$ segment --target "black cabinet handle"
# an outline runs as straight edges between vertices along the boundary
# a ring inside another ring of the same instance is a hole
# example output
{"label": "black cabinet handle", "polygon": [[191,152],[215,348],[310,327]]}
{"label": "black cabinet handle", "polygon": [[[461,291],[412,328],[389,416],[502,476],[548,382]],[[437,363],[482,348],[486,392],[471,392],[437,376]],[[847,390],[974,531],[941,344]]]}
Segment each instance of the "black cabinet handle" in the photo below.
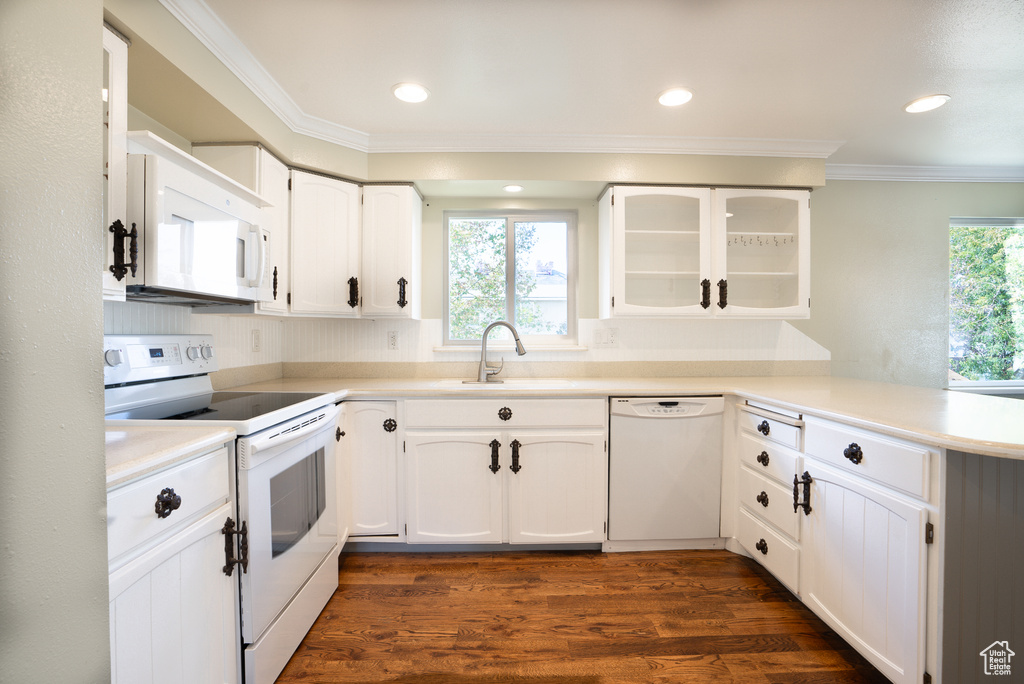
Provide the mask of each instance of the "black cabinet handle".
{"label": "black cabinet handle", "polygon": [[770,425],[767,420],[763,420],[756,428],[758,432],[765,436],[768,436],[770,432]]}
{"label": "black cabinet handle", "polygon": [[396,420],[392,418],[384,419],[383,426],[384,430],[389,433],[393,432],[397,429],[397,424]]}
{"label": "black cabinet handle", "polygon": [[340,439],[346,435],[345,431],[341,430],[340,427],[336,429],[336,441],[340,441]]}
{"label": "black cabinet handle", "polygon": [[409,282],[403,277],[397,281],[399,288],[399,298],[397,302],[399,308],[403,308],[407,305],[406,292],[406,288]]}
{"label": "black cabinet handle", "polygon": [[[137,258],[138,252],[138,246],[137,242],[138,234],[136,224],[133,223],[130,233],[119,219],[113,222],[109,228],[110,232],[114,233],[113,255],[114,263],[109,269],[114,275],[117,281],[121,281],[130,269],[132,277],[136,276],[138,264]],[[126,263],[124,242],[125,238],[130,238],[129,253],[131,261]]]}
{"label": "black cabinet handle", "polygon": [[727,304],[727,281],[723,279],[718,282],[719,294],[719,300],[718,305],[720,309],[726,308]]}
{"label": "black cabinet handle", "polygon": [[[809,515],[811,511],[810,500],[810,485],[814,481],[806,470],[801,477],[794,475],[793,488],[793,502],[794,514],[799,508],[803,508],[805,515]],[[803,485],[803,501],[800,501],[800,486]]]}
{"label": "black cabinet handle", "polygon": [[275,266],[273,272],[273,300],[276,301],[278,294],[278,268],[279,267]]}
{"label": "black cabinet handle", "polygon": [[501,445],[495,438],[489,445],[491,449],[491,463],[489,467],[492,473],[496,474],[501,467],[498,462],[499,458],[499,449]]}
{"label": "black cabinet handle", "polygon": [[765,491],[761,491],[761,493],[756,497],[756,501],[762,505],[763,507],[767,508],[769,504],[769,497]]}
{"label": "black cabinet handle", "polygon": [[181,507],[181,497],[175,493],[174,488],[165,488],[156,496],[155,511],[159,518],[166,518],[174,511]]}
{"label": "black cabinet handle", "polygon": [[513,414],[510,408],[506,407],[502,407],[498,412],[498,417],[503,421],[509,421]]}
{"label": "black cabinet handle", "polygon": [[711,306],[710,296],[711,283],[709,279],[703,279],[701,283],[702,294],[701,303],[702,308],[707,309]]}
{"label": "black cabinet handle", "polygon": [[757,462],[766,468],[769,464],[770,458],[766,451],[762,451],[756,458]]}
{"label": "black cabinet handle", "polygon": [[348,280],[349,290],[349,296],[348,303],[350,307],[355,308],[358,306],[359,300],[359,295],[358,280],[356,277],[352,277]]}
{"label": "black cabinet handle", "polygon": [[767,542],[762,537],[755,545],[755,549],[759,551],[764,555],[768,555],[768,547]]}
{"label": "black cabinet handle", "polygon": [[512,464],[509,470],[516,474],[522,469],[519,463],[519,448],[521,447],[521,443],[517,440],[513,440],[510,445],[512,449]]}
{"label": "black cabinet handle", "polygon": [[854,464],[859,465],[863,459],[863,452],[860,446],[856,443],[851,443],[843,452],[844,456]]}
{"label": "black cabinet handle", "polygon": [[[235,531],[235,523],[229,516],[221,530],[225,537],[225,565],[223,569],[224,575],[231,576],[235,565],[241,565],[243,573],[247,573],[248,557],[247,523],[243,521],[239,530]],[[234,557],[232,545],[232,538],[237,535],[239,539],[239,552],[238,559]]]}

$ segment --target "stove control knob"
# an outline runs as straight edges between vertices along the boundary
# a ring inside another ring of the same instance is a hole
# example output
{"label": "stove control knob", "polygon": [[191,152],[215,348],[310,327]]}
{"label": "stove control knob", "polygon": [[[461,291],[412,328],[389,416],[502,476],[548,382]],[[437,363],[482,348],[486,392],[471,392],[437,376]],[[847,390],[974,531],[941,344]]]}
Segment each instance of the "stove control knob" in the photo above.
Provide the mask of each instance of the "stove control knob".
{"label": "stove control knob", "polygon": [[104,352],[104,360],[106,365],[112,367],[116,367],[124,362],[123,352],[119,349],[109,349]]}
{"label": "stove control knob", "polygon": [[187,358],[192,361],[199,359],[200,355],[200,347],[191,346],[187,348],[186,353]]}
{"label": "stove control knob", "polygon": [[204,360],[209,360],[213,358],[214,354],[214,348],[210,345],[205,345],[201,347],[201,355]]}

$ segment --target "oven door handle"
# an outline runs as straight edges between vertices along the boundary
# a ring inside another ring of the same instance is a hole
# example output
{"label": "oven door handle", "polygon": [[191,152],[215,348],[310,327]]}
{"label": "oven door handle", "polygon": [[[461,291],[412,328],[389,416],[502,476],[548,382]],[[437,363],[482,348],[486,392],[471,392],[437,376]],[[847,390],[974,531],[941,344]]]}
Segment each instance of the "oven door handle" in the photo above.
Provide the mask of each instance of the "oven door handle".
{"label": "oven door handle", "polygon": [[[336,425],[340,409],[337,405],[332,404],[304,415],[309,421],[304,424],[300,422],[290,421],[282,425],[284,429],[270,428],[253,436],[240,439],[238,447],[239,455],[239,467],[250,470],[258,465],[256,455],[260,454],[260,461],[264,460],[264,455],[260,453],[283,447],[322,431],[332,431]],[[311,419],[320,416],[324,418],[317,420]]]}

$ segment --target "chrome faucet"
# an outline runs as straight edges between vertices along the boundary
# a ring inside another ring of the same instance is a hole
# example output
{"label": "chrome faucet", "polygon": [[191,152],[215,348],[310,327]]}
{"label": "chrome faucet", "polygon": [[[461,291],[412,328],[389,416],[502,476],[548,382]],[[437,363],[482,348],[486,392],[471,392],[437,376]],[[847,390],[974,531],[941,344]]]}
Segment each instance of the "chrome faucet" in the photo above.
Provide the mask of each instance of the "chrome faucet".
{"label": "chrome faucet", "polygon": [[497,375],[501,370],[503,366],[503,359],[496,367],[488,364],[486,359],[487,351],[487,341],[489,332],[496,326],[503,326],[509,329],[513,336],[516,347],[516,351],[519,357],[527,353],[519,338],[518,333],[514,327],[509,323],[505,321],[496,321],[488,326],[484,331],[482,336],[481,351],[481,356],[477,379],[473,380],[463,381],[466,383],[482,383],[491,382],[500,383],[504,381],[500,380],[492,380],[491,376]]}

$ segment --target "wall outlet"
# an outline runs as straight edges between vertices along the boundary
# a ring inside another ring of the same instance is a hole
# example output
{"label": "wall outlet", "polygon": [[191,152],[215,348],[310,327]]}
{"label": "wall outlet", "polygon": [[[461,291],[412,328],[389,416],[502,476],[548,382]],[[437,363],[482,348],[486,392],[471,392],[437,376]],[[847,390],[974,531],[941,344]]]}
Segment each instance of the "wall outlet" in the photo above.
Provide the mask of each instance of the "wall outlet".
{"label": "wall outlet", "polygon": [[387,344],[387,350],[398,350],[398,335],[397,331],[388,331]]}
{"label": "wall outlet", "polygon": [[252,329],[252,352],[261,352],[261,331],[258,329]]}
{"label": "wall outlet", "polygon": [[594,332],[593,346],[606,348],[618,346],[619,332],[617,328],[598,328]]}
{"label": "wall outlet", "polygon": [[607,346],[612,347],[618,347],[619,337],[619,330],[616,328],[609,328],[606,330],[607,336]]}

